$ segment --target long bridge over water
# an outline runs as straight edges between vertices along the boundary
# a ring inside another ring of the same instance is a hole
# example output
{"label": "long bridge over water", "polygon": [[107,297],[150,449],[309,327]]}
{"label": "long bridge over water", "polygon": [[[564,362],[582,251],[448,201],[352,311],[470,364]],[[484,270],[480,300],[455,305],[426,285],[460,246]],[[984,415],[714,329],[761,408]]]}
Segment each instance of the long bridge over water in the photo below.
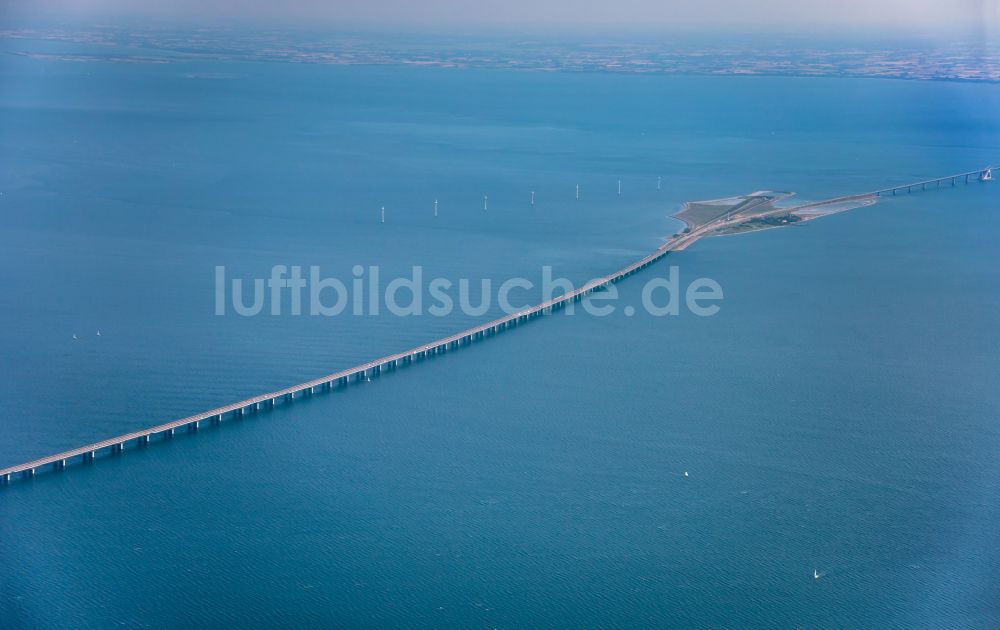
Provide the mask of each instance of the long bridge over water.
{"label": "long bridge over water", "polygon": [[[495,335],[576,302],[646,268],[673,251],[681,251],[700,238],[720,228],[745,220],[727,214],[685,234],[676,235],[645,257],[608,275],[593,280],[576,289],[539,304],[423,345],[283,389],[256,396],[166,423],[117,436],[13,466],[0,469],[0,483],[6,484],[18,476],[31,479],[42,469],[64,470],[73,460],[92,462],[101,452],[120,453],[129,445],[147,445],[152,438],[169,439],[179,430],[197,431],[203,423],[216,424],[283,404],[289,404],[296,399],[347,386],[352,382],[367,381],[373,376],[462,347]],[[969,183],[970,177],[980,181],[992,180],[992,166],[984,169],[860,194],[836,198],[788,208],[780,208],[768,213],[787,212],[852,200],[874,199],[884,194],[895,194],[899,191],[925,190],[930,185],[940,186],[944,181],[954,185],[959,181]]]}

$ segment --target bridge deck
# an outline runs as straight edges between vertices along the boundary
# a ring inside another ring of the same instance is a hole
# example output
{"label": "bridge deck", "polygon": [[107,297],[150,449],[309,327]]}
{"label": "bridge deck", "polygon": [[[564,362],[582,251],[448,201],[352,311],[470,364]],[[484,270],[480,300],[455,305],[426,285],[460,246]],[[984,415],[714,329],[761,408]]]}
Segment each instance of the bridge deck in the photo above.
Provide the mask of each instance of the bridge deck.
{"label": "bridge deck", "polygon": [[159,425],[120,435],[97,442],[6,468],[0,469],[0,477],[31,471],[50,464],[59,464],[74,457],[83,456],[143,438],[147,438],[249,408],[255,408],[258,404],[274,402],[319,387],[334,385],[343,380],[367,374],[371,370],[396,364],[400,361],[409,360],[429,352],[447,349],[450,345],[471,339],[476,335],[496,332],[511,324],[552,311],[603,288],[654,263],[671,251],[701,236],[692,233],[675,237],[647,256],[611,274],[591,281],[574,290],[539,304],[396,354],[386,356],[315,379],[239,401]]}
{"label": "bridge deck", "polygon": [[[87,457],[105,448],[123,447],[128,441],[145,439],[188,426],[196,426],[202,421],[222,418],[224,414],[240,414],[261,404],[271,404],[307,391],[311,393],[317,387],[332,386],[367,374],[369,370],[379,370],[432,353],[447,350],[449,346],[501,331],[510,325],[550,312],[602,289],[654,263],[672,251],[681,251],[702,236],[720,226],[721,219],[704,225],[689,233],[676,236],[645,257],[611,274],[593,280],[574,290],[542,303],[416,347],[289,387],[249,398],[159,425],[120,435],[111,438],[16,465],[0,469],[0,481],[8,481],[14,474],[25,473],[33,474],[37,469],[50,464],[61,466],[69,459],[79,456]],[[796,207],[802,208],[867,197],[877,196],[881,193],[962,177],[983,174],[986,170],[970,172],[867,193],[836,198]],[[773,210],[773,212],[792,211],[793,207]]]}
{"label": "bridge deck", "polygon": [[881,189],[872,192],[873,195],[879,196],[883,193],[889,193],[906,189],[907,190],[914,188],[918,186],[924,187],[927,185],[948,181],[953,181],[960,178],[977,177],[982,176],[985,172],[990,171],[992,167],[988,167],[984,169],[972,171],[926,180],[904,185]]}

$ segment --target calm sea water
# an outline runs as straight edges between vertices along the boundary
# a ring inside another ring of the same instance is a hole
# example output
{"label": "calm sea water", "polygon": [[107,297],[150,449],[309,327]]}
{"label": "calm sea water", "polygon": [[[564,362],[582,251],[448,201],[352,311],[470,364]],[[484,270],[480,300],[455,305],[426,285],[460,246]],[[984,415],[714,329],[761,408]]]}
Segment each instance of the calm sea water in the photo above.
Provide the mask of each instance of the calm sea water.
{"label": "calm sea water", "polygon": [[[392,627],[995,628],[1000,626],[1000,394],[997,187],[979,184],[894,199],[800,227],[708,240],[621,284],[622,304],[638,305],[644,282],[678,264],[683,281],[708,276],[722,284],[726,299],[716,317],[557,316],[364,385],[5,488],[0,494],[0,627]],[[678,224],[668,217],[684,201],[779,188],[813,200],[977,167],[1000,159],[1000,86],[828,79],[652,77],[177,61],[162,65],[45,61],[5,54],[0,62],[0,288],[0,397],[0,464],[8,465],[328,373],[453,332],[476,317],[215,317],[214,267],[223,264],[235,278],[267,277],[273,264],[321,265],[326,275],[349,279],[352,265],[378,265],[387,279],[423,264],[426,276],[539,279],[542,264],[577,282],[613,270],[655,248]],[[72,51],[36,42],[3,42],[5,51]]]}

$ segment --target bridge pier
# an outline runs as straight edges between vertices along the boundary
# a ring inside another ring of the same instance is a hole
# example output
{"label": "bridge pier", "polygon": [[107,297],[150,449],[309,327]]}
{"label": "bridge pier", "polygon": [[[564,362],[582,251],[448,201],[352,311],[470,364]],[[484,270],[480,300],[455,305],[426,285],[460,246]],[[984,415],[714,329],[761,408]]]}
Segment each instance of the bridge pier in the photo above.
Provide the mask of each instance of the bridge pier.
{"label": "bridge pier", "polygon": [[32,467],[32,468],[27,469],[22,472],[22,477],[26,479],[29,479],[35,476],[36,472],[36,469]]}
{"label": "bridge pier", "polygon": [[62,459],[56,461],[52,463],[53,470],[58,471],[64,470],[66,465],[66,460]]}
{"label": "bridge pier", "polygon": [[111,453],[114,454],[119,454],[123,451],[124,447],[124,443],[118,443],[116,444],[112,444],[111,447]]}
{"label": "bridge pier", "polygon": [[93,461],[95,457],[95,451],[90,451],[82,454],[82,460],[85,464]]}
{"label": "bridge pier", "polygon": [[0,483],[5,484],[9,484],[11,480],[11,475],[10,473],[6,473],[2,475],[0,475]]}
{"label": "bridge pier", "polygon": [[137,438],[137,445],[142,446],[148,445],[149,440],[149,436],[148,435],[144,435]]}

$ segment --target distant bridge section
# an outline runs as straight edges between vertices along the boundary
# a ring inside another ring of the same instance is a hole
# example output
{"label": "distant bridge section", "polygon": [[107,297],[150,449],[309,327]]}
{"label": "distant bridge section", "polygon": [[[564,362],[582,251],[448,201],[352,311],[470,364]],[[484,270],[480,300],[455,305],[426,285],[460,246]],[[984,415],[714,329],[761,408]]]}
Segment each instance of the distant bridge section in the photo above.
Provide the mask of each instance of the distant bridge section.
{"label": "distant bridge section", "polygon": [[994,167],[986,167],[985,169],[967,172],[939,178],[927,180],[895,187],[878,190],[872,193],[876,196],[887,194],[895,195],[899,192],[905,191],[909,193],[915,189],[926,190],[929,186],[940,187],[943,182],[953,187],[960,181],[966,184],[970,183],[970,178],[974,178],[980,181],[991,181],[993,177],[992,171]]}

